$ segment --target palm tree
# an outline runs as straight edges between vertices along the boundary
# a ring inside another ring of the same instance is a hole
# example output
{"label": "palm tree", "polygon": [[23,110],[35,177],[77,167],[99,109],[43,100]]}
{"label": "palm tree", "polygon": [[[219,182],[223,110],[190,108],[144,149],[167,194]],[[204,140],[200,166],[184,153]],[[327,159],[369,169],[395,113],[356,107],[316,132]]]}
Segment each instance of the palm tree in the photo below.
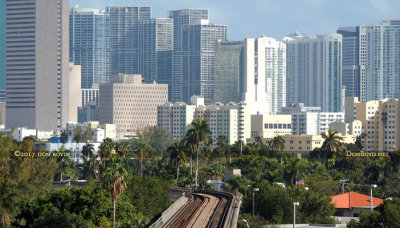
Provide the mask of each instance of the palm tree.
{"label": "palm tree", "polygon": [[109,160],[109,162],[105,170],[102,174],[102,178],[101,179],[104,186],[107,192],[112,196],[113,210],[113,228],[115,228],[116,208],[116,202],[123,192],[126,186],[126,179],[128,175],[128,173],[125,168],[123,159],[115,155]]}
{"label": "palm tree", "polygon": [[64,144],[68,141],[68,137],[69,137],[67,133],[64,131],[63,131],[60,136],[60,139],[63,144]]}
{"label": "palm tree", "polygon": [[211,137],[211,132],[209,128],[208,121],[200,118],[196,118],[191,124],[192,128],[188,130],[187,135],[188,136],[188,140],[191,144],[194,152],[195,150],[196,152],[196,164],[195,183],[195,187],[199,186],[198,185],[198,165],[199,147],[201,142],[207,145],[209,144]]}
{"label": "palm tree", "polygon": [[270,147],[273,152],[283,152],[283,151],[285,148],[285,141],[283,137],[281,136],[275,136],[272,141],[269,142],[269,145]]}
{"label": "palm tree", "polygon": [[116,145],[116,152],[119,156],[124,157],[126,157],[129,151],[129,146],[127,142],[125,141],[123,141]]}
{"label": "palm tree", "polygon": [[231,151],[229,149],[229,143],[227,137],[223,135],[219,135],[217,139],[217,150],[220,156],[224,156],[227,157],[227,153],[229,153],[229,163],[231,163],[232,156],[231,155]]}
{"label": "palm tree", "polygon": [[60,164],[61,171],[60,176],[60,181],[63,181],[63,173],[66,167],[70,166],[72,162],[71,161],[69,158],[69,153],[71,152],[68,150],[64,150],[64,148],[62,145],[61,148],[59,150],[60,153],[67,153],[68,155],[68,156],[61,156],[57,157],[57,162],[61,163]]}
{"label": "palm tree", "polygon": [[243,146],[243,142],[240,140],[236,141],[233,145],[232,148],[236,153],[237,151],[238,156],[241,156],[242,154]]}
{"label": "palm tree", "polygon": [[258,137],[255,137],[255,144],[256,144],[258,149],[261,150],[263,145],[263,141],[261,137],[260,136],[256,136]]}
{"label": "palm tree", "polygon": [[399,173],[400,171],[400,149],[399,149],[395,147],[394,149],[395,149],[394,151],[390,153],[390,159],[395,170]]}
{"label": "palm tree", "polygon": [[324,140],[324,141],[321,148],[324,153],[324,159],[328,153],[329,154],[336,152],[340,152],[342,148],[341,149],[340,141],[343,140],[343,137],[339,136],[338,132],[333,129],[334,128],[329,128],[328,132],[325,132],[321,133],[321,135]]}
{"label": "palm tree", "polygon": [[173,145],[167,148],[167,152],[170,152],[170,160],[172,164],[172,161],[175,161],[177,168],[177,181],[179,178],[179,164],[182,160],[184,162],[185,166],[187,165],[187,161],[185,151],[186,147],[185,142],[184,140],[179,141],[178,138],[175,138],[175,141]]}
{"label": "palm tree", "polygon": [[115,146],[112,140],[113,139],[107,138],[105,139],[103,139],[103,143],[99,146],[99,154],[102,161],[108,160],[111,156]]}
{"label": "palm tree", "polygon": [[93,155],[94,149],[94,145],[92,144],[87,144],[83,146],[82,151],[82,155],[86,158],[91,157],[89,156]]}
{"label": "palm tree", "polygon": [[135,142],[131,144],[131,150],[134,151],[135,151],[137,157],[139,158],[140,162],[140,171],[142,178],[143,176],[143,159],[149,156],[149,152],[150,152],[152,148],[147,144],[141,141],[137,140],[138,141],[133,141]]}
{"label": "palm tree", "polygon": [[89,162],[89,169],[93,174],[96,180],[98,177],[99,169],[99,165],[98,156],[96,155],[91,155],[88,162]]}

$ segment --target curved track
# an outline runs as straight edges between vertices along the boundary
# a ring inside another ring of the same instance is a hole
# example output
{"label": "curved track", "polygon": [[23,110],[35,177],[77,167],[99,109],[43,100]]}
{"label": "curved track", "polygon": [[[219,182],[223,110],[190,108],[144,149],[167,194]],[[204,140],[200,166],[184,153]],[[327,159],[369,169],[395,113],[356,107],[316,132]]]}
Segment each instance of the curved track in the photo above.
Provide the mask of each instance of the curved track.
{"label": "curved track", "polygon": [[210,228],[221,228],[225,227],[225,223],[227,219],[229,210],[232,203],[233,195],[229,193],[224,192],[206,191],[197,191],[194,193],[188,193],[189,200],[187,204],[179,211],[176,214],[169,222],[169,223],[163,227],[172,228],[201,228],[205,227]]}

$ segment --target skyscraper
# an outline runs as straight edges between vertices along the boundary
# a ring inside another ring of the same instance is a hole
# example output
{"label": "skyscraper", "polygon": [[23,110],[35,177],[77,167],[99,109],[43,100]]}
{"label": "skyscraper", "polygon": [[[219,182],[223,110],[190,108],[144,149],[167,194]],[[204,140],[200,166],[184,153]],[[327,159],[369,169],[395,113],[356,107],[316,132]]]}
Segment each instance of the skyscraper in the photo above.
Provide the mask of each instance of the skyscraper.
{"label": "skyscraper", "polygon": [[248,38],[245,40],[244,59],[244,79],[243,100],[249,105],[253,115],[258,114],[271,113],[275,113],[279,112],[281,107],[285,106],[286,94],[286,44],[273,38],[263,36],[259,38]]}
{"label": "skyscraper", "polygon": [[231,101],[235,102],[239,102],[241,100],[241,96],[243,85],[243,56],[243,41],[218,41],[216,51],[215,57],[214,76],[214,101],[221,102],[226,104]]}
{"label": "skyscraper", "polygon": [[288,95],[287,104],[298,103],[303,103],[307,106],[320,106],[323,112],[341,112],[343,107],[342,98],[342,36],[339,34],[319,35],[316,37],[307,37],[298,33],[296,33],[284,38],[286,44],[287,62],[287,91]]}
{"label": "skyscraper", "polygon": [[400,89],[400,20],[384,20],[382,23],[367,25],[366,37],[367,43],[367,69],[366,92],[366,101],[374,100],[378,100],[386,98],[397,98],[397,94]]}
{"label": "skyscraper", "polygon": [[5,91],[6,87],[6,36],[6,0],[0,0],[0,90],[1,90]]}
{"label": "skyscraper", "polygon": [[208,10],[202,9],[186,9],[182,10],[169,11],[169,18],[173,19],[174,43],[172,70],[173,69],[172,75],[173,79],[172,94],[172,101],[182,101],[183,97],[182,92],[182,84],[183,74],[182,70],[183,60],[183,48],[184,44],[183,40],[183,32],[188,26],[196,24],[200,24],[202,20],[208,20]]}
{"label": "skyscraper", "polygon": [[268,108],[270,113],[278,113],[282,107],[286,106],[286,44],[273,38],[267,37],[262,37],[258,39],[258,42],[264,42],[265,48],[265,73],[266,81],[265,90],[267,97],[269,107]]}
{"label": "skyscraper", "polygon": [[140,71],[145,81],[151,82],[155,81],[162,84],[168,84],[169,93],[169,97],[171,100],[172,78],[172,62],[173,40],[173,20],[169,18],[153,18],[151,19],[143,19],[140,23]]}
{"label": "skyscraper", "polygon": [[108,81],[110,66],[109,57],[108,28],[107,24],[108,22],[108,18],[104,11],[95,10],[95,9],[80,8],[79,6],[74,6],[70,12],[70,26],[69,30],[70,34],[70,48],[69,46],[70,54],[69,60],[77,65],[81,65],[82,73],[82,88],[91,88],[93,83],[104,83]]}
{"label": "skyscraper", "polygon": [[206,21],[202,21],[202,23],[200,24],[188,26],[183,30],[183,48],[181,53],[182,61],[182,101],[189,102],[191,95],[199,95],[204,96],[206,102],[211,103],[214,92],[214,71],[215,49],[215,44],[217,40],[227,40],[227,26],[210,24]]}
{"label": "skyscraper", "polygon": [[109,15],[110,44],[111,66],[111,74],[125,73],[128,74],[135,74],[139,73],[140,58],[139,57],[140,40],[139,31],[139,24],[142,19],[151,19],[151,7],[122,6],[110,6],[106,7],[106,11]]}
{"label": "skyscraper", "polygon": [[69,0],[33,0],[19,1],[7,0],[6,3],[7,20],[6,35],[7,46],[6,47],[7,62],[6,69],[7,95],[6,99],[7,105],[7,128],[16,127],[23,127],[36,128],[40,130],[52,130],[62,126],[63,120],[68,117],[64,116],[62,97],[68,95],[64,85],[68,76],[69,66],[69,50],[68,46],[69,40],[69,36],[68,32],[69,28]]}
{"label": "skyscraper", "polygon": [[342,61],[342,84],[346,89],[346,97],[358,97],[361,101],[365,101],[366,97],[366,56],[367,58],[366,51],[367,51],[366,44],[366,26],[353,26],[351,27],[342,27],[338,28],[337,33],[342,35],[342,52],[343,56]]}
{"label": "skyscraper", "polygon": [[244,42],[244,60],[243,64],[244,68],[244,79],[243,100],[249,107],[251,115],[259,114],[263,114],[269,111],[269,106],[265,91],[266,71],[265,67],[266,63],[265,59],[266,57],[266,50],[265,43],[263,38],[256,39],[252,38],[246,38]]}

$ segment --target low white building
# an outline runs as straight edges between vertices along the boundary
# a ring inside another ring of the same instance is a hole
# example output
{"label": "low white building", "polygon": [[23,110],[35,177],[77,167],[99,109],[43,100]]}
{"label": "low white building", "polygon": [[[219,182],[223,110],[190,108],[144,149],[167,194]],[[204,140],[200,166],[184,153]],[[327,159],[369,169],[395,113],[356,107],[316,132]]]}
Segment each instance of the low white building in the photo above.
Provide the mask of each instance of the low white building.
{"label": "low white building", "polygon": [[85,133],[88,128],[90,128],[93,142],[103,142],[104,138],[110,138],[113,140],[117,139],[116,138],[116,129],[114,124],[106,124],[100,125],[98,121],[94,121],[90,122],[86,122],[81,124],[73,122],[67,122],[66,127],[66,128],[62,130],[65,131],[68,135],[69,136],[73,136],[74,132],[76,128],[81,127],[82,133],[83,134]]}
{"label": "low white building", "polygon": [[157,107],[157,123],[158,127],[166,130],[173,138],[177,137],[180,141],[184,137],[188,129],[190,129],[192,121],[195,119],[196,114],[195,109],[196,111],[196,105],[189,105],[184,102],[176,102],[174,103],[169,102]]}
{"label": "low white building", "polygon": [[292,135],[318,135],[324,132],[328,131],[330,123],[337,121],[344,122],[344,112],[298,112],[292,114]]}
{"label": "low white building", "polygon": [[215,146],[217,142],[217,139],[221,134],[227,137],[229,143],[232,144],[240,140],[244,142],[250,137],[251,133],[250,113],[247,105],[243,102],[237,103],[231,102],[225,105],[219,102],[206,106],[201,101],[202,98],[194,95],[190,101],[197,105],[188,105],[183,102],[177,102],[173,104],[168,102],[158,107],[157,117],[158,123],[158,127],[165,129],[174,137],[181,139],[185,136],[186,132],[191,128],[191,124],[197,117],[208,120],[213,139],[213,145]]}
{"label": "low white building", "polygon": [[[60,152],[60,150],[63,146],[63,150],[66,151],[66,150],[70,151],[69,156],[70,159],[76,162],[82,162],[82,150],[86,143],[64,143],[66,144],[60,143],[45,143],[43,144],[39,144],[40,146],[44,146],[47,152]],[[99,146],[102,144],[100,143],[89,143],[92,144],[94,149],[94,153],[97,154]]]}
{"label": "low white building", "polygon": [[237,141],[241,141],[245,142],[247,138],[251,136],[251,120],[249,107],[243,102],[237,104],[233,102],[229,102],[228,104],[224,105],[220,102],[216,102],[215,104],[207,106],[199,106],[196,110],[196,117],[199,117],[208,120],[213,140],[213,146],[216,146],[218,141],[218,137],[222,135],[226,136],[229,144],[233,144]]}
{"label": "low white building", "polygon": [[54,137],[54,132],[52,131],[40,131],[36,129],[31,129],[25,128],[21,127],[23,128],[7,129],[2,129],[1,128],[0,133],[6,136],[12,136],[13,138],[14,139],[18,141],[23,141],[24,138],[29,136],[33,136],[37,138],[38,140],[45,141],[49,140],[53,135]]}

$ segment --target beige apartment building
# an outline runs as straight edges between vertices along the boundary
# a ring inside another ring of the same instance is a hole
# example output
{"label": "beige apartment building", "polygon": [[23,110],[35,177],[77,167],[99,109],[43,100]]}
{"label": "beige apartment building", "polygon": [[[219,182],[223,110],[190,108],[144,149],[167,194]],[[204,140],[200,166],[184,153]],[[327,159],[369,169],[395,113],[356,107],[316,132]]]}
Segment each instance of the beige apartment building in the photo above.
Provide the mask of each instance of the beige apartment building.
{"label": "beige apartment building", "polygon": [[363,139],[364,150],[369,151],[393,151],[397,148],[399,148],[399,135],[398,131],[399,121],[399,103],[397,99],[389,98],[388,99],[374,100],[366,102],[354,102],[352,107],[351,103],[346,106],[346,113],[353,113],[353,118],[362,122],[363,127],[363,131],[362,135]]}
{"label": "beige apartment building", "polygon": [[141,75],[123,74],[118,74],[110,77],[110,82],[105,84],[101,84],[99,88],[99,120],[102,125],[107,123],[116,125],[117,135],[126,132],[133,132],[142,129],[147,126],[152,126],[157,125],[157,107],[167,102],[168,100],[168,84],[158,84],[154,83],[150,84],[143,84]]}
{"label": "beige apartment building", "polygon": [[256,115],[251,115],[251,137],[257,137],[257,136],[265,138],[273,138],[274,136],[291,134],[292,132],[291,128],[292,120],[292,115],[273,115],[265,114],[263,115],[260,114]]}
{"label": "beige apartment building", "polygon": [[[321,148],[323,144],[324,140],[321,135],[282,135],[282,136],[285,141],[285,148],[283,152],[287,152],[292,153],[294,152],[299,153],[307,153],[317,148]],[[354,143],[356,139],[356,136],[350,135],[345,135],[338,134],[343,138],[342,142],[345,143]],[[269,138],[263,138],[263,140],[264,144],[269,145],[270,141],[272,141],[273,137]],[[254,142],[254,138],[252,138],[247,140],[247,143],[252,143]]]}

